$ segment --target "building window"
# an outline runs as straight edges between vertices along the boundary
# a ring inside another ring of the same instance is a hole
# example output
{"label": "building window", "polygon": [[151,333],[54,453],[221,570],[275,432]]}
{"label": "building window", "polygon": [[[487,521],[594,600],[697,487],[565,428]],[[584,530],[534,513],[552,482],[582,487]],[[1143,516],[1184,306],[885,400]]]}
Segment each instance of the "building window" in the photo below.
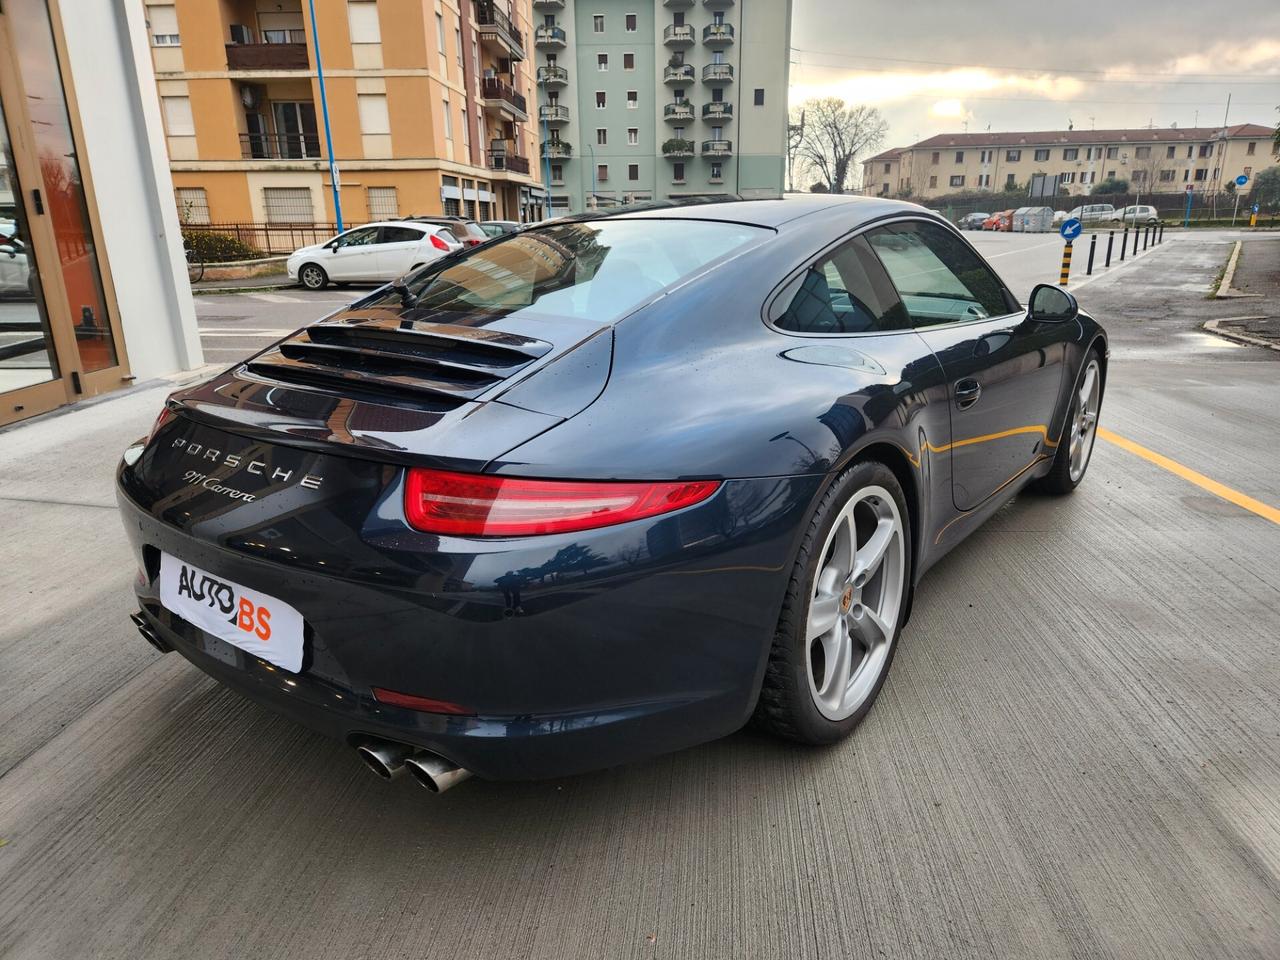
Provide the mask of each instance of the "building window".
{"label": "building window", "polygon": [[883,173],[888,174],[891,172],[891,163],[887,162],[883,164]]}
{"label": "building window", "polygon": [[1075,182],[1076,178],[1076,172],[1064,172],[1059,175],[1059,183],[1066,184]]}
{"label": "building window", "polygon": [[350,43],[381,43],[381,37],[376,0],[349,0],[347,6]]}
{"label": "building window", "polygon": [[718,161],[710,163],[710,180],[713,182],[718,182],[722,180],[722,163]]}
{"label": "building window", "polygon": [[1078,157],[1078,148],[1065,148],[1063,151],[1063,159],[1066,161],[1075,161]]}
{"label": "building window", "polygon": [[1201,183],[1207,179],[1207,170],[1204,168],[1195,169],[1194,180]]}
{"label": "building window", "polygon": [[964,151],[955,151],[955,163],[959,164],[964,162]]}
{"label": "building window", "polygon": [[608,164],[597,164],[597,182],[607,182],[608,178]]}
{"label": "building window", "polygon": [[1251,156],[1255,155],[1256,147],[1256,142],[1248,142],[1246,149],[1246,155]]}
{"label": "building window", "polygon": [[1008,188],[1016,186],[1016,174],[1010,173],[1006,175],[1005,187]]}
{"label": "building window", "polygon": [[596,133],[596,139],[597,145],[607,145],[607,128],[597,128]]}
{"label": "building window", "polygon": [[673,182],[682,183],[685,181],[685,164],[682,162],[673,162]]}
{"label": "building window", "polygon": [[1170,169],[1162,169],[1159,173],[1159,178],[1161,182],[1172,182],[1174,179],[1175,171]]}
{"label": "building window", "polygon": [[438,48],[438,52],[443,55],[445,52],[445,31],[444,18],[441,13],[435,13],[436,21]]}
{"label": "building window", "polygon": [[625,28],[626,32],[637,32],[638,27],[637,20],[637,14],[631,13],[625,15]]}
{"label": "building window", "polygon": [[1021,150],[1006,150],[1006,162],[1016,162],[1020,161],[1021,154]]}
{"label": "building window", "polygon": [[195,136],[194,123],[190,101],[187,96],[163,96],[161,100],[166,130],[168,136]]}
{"label": "building window", "polygon": [[264,207],[267,223],[311,223],[314,219],[310,187],[264,187],[263,192]]}
{"label": "building window", "polygon": [[1106,149],[1106,159],[1118,159],[1118,147],[1111,146]]}
{"label": "building window", "polygon": [[1145,184],[1147,177],[1147,171],[1143,170],[1133,170],[1131,177],[1133,182],[1137,184]]}
{"label": "building window", "polygon": [[765,92],[764,88],[754,88],[754,98],[753,102],[755,106],[763,106],[765,102]]}
{"label": "building window", "polygon": [[1175,152],[1176,148],[1172,145],[1171,145],[1166,148],[1166,159],[1175,159]]}
{"label": "building window", "polygon": [[[390,133],[387,99],[385,94],[358,94],[357,99],[361,134],[372,135],[385,135]],[[446,100],[446,117],[448,112]]]}
{"label": "building window", "polygon": [[602,91],[597,91],[595,95],[596,107],[598,109],[606,109],[606,92]]}
{"label": "building window", "polygon": [[1211,156],[1212,152],[1212,144],[1202,144],[1199,149],[1199,156],[1203,158]]}
{"label": "building window", "polygon": [[452,140],[453,136],[450,103],[448,99],[443,99],[443,129],[446,140]]}
{"label": "building window", "polygon": [[150,31],[152,46],[180,46],[180,40],[176,10],[173,4],[146,7],[147,22]]}
{"label": "building window", "polygon": [[963,187],[965,183],[965,175],[951,175],[949,182],[950,187]]}
{"label": "building window", "polygon": [[455,28],[456,53],[457,61],[459,68],[463,68],[465,56],[462,36],[462,32],[460,28]]}
{"label": "building window", "polygon": [[603,33],[605,30],[605,19],[603,15],[595,15],[593,18],[593,31],[596,33]]}
{"label": "building window", "polygon": [[624,71],[631,71],[635,69],[635,53],[623,53],[623,67]]}
{"label": "building window", "polygon": [[609,58],[607,53],[599,53],[597,56],[597,67],[600,72],[607,72],[609,67]]}
{"label": "building window", "polygon": [[1139,160],[1149,159],[1151,155],[1151,150],[1150,146],[1140,146],[1135,149],[1135,158]]}
{"label": "building window", "polygon": [[638,92],[630,89],[627,93],[627,109],[634,109],[638,108]]}
{"label": "building window", "polygon": [[563,183],[563,164],[551,164],[551,182],[558,185]]}
{"label": "building window", "polygon": [[929,188],[933,189],[937,187],[937,175],[929,176]]}
{"label": "building window", "polygon": [[985,164],[991,162],[994,150],[982,150],[980,153],[980,163]]}
{"label": "building window", "polygon": [[934,151],[931,156],[931,164],[936,165],[940,163],[940,152]]}
{"label": "building window", "polygon": [[397,188],[393,186],[384,186],[380,187],[370,186],[367,190],[367,199],[368,215],[371,220],[383,220],[398,217],[398,209]]}
{"label": "building window", "polygon": [[469,151],[471,139],[468,112],[464,106],[460,111],[462,138],[464,147]]}
{"label": "building window", "polygon": [[178,214],[180,222],[184,224],[207,224],[211,222],[206,192],[203,187],[180,187],[175,189],[175,196]]}
{"label": "building window", "polygon": [[639,164],[628,164],[628,181],[639,181]]}
{"label": "building window", "polygon": [[1047,161],[1050,153],[1049,149],[1036,149],[1034,155],[1034,160],[1038,162]]}
{"label": "building window", "polygon": [[977,186],[985,188],[990,188],[990,174],[980,174],[978,177],[978,181]]}

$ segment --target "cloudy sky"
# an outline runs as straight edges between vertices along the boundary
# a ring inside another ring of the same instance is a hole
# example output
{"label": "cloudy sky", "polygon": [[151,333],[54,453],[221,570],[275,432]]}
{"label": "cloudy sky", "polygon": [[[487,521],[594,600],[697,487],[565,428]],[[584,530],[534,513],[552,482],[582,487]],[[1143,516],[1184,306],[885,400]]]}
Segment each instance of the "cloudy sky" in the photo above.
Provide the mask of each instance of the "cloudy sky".
{"label": "cloudy sky", "polygon": [[902,146],[941,132],[996,130],[1082,129],[1147,126],[1221,125],[1228,92],[1232,95],[1229,122],[1277,123],[1280,100],[1280,0],[1239,0],[1189,3],[1184,0],[1083,0],[1054,4],[1039,0],[794,0],[790,99],[794,104],[812,96],[838,95],[847,101],[877,105],[891,125],[885,146]]}

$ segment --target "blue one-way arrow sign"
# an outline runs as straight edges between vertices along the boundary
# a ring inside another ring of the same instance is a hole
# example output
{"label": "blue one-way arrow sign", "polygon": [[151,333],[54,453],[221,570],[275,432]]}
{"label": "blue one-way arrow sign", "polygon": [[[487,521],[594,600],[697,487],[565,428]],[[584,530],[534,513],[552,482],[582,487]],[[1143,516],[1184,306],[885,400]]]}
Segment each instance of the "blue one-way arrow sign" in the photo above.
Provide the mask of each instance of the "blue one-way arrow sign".
{"label": "blue one-way arrow sign", "polygon": [[1072,241],[1082,234],[1083,226],[1081,220],[1077,218],[1069,218],[1063,222],[1060,228],[1060,233],[1063,238],[1068,241]]}

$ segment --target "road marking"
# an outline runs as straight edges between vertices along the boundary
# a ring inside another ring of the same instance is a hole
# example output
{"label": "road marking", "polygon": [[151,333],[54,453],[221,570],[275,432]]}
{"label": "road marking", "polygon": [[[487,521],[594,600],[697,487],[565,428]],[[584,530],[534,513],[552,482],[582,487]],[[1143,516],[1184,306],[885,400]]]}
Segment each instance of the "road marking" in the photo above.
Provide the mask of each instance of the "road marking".
{"label": "road marking", "polygon": [[277,337],[286,335],[294,332],[294,328],[285,328],[281,329],[241,329],[211,330],[203,329],[199,331],[201,337],[253,337],[266,336]]}
{"label": "road marking", "polygon": [[1059,244],[1061,241],[1055,239],[1047,242],[994,254],[985,255],[988,260],[1011,255],[1024,254],[1048,246]]}
{"label": "road marking", "polygon": [[264,302],[273,303],[301,303],[308,302],[307,300],[285,295],[266,293],[249,293],[244,295],[249,298]]}
{"label": "road marking", "polygon": [[1209,478],[1175,461],[1116,434],[1106,428],[1098,427],[1097,436],[1148,461],[1221,498],[1237,505],[1280,526],[1280,509],[1275,508]]}

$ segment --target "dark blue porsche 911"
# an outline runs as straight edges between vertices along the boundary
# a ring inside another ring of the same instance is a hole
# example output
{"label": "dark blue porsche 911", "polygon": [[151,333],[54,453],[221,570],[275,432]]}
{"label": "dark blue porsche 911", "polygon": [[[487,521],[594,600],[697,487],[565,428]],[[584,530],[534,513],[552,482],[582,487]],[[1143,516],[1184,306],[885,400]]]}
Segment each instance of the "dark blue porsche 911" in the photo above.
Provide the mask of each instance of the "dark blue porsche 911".
{"label": "dark blue porsche 911", "polygon": [[728,734],[749,722],[806,744],[845,737],[867,713],[884,682],[917,587],[927,569],[1026,485],[1066,494],[1082,480],[1092,450],[1109,355],[1104,331],[1059,287],[1038,286],[1025,309],[955,229],[919,206],[880,199],[811,197],[636,208],[551,222],[444,258],[303,329],[204,384],[172,395],[148,438],[127,450],[117,478],[122,515],[139,560],[137,627],[154,646],[181,654],[231,688],[352,745],[385,778],[407,772],[435,791],[473,774],[494,780],[558,776],[658,754]]}

